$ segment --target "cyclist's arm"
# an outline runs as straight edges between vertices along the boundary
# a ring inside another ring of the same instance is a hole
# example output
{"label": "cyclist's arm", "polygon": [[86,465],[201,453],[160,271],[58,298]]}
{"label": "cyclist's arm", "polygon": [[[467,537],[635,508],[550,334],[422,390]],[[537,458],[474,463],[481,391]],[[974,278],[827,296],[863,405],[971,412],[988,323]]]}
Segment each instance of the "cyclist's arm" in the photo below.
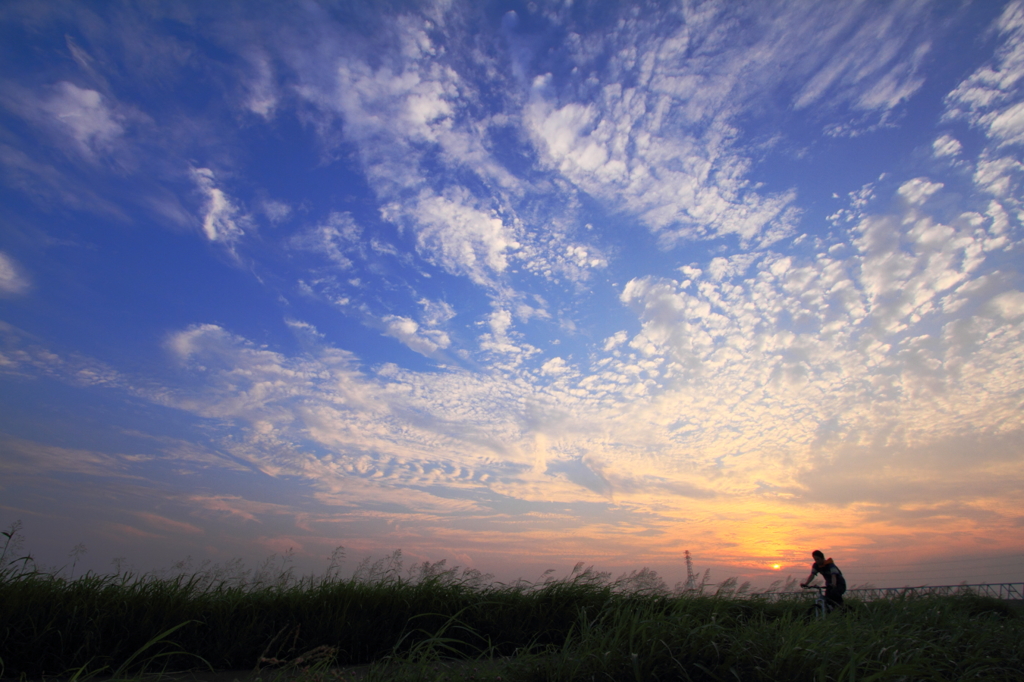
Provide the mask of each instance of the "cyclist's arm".
{"label": "cyclist's arm", "polygon": [[816,577],[816,572],[812,571],[804,582],[799,584],[802,587],[807,587],[812,580]]}

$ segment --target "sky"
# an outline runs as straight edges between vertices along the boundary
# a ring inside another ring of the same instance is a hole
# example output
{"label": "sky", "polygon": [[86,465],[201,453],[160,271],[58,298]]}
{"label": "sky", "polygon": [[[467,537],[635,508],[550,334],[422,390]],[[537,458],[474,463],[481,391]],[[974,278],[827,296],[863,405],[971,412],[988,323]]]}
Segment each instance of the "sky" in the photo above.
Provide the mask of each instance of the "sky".
{"label": "sky", "polygon": [[407,565],[443,561],[509,579],[567,574],[579,561],[614,574],[649,567],[671,584],[685,578],[684,551],[715,580],[806,577],[814,548],[834,558],[851,584],[887,586],[1021,581],[1024,532],[1024,2],[939,1],[427,2],[72,2],[7,0],[0,13],[0,526],[20,522],[27,547],[42,564],[108,572],[118,560],[146,572],[189,557],[198,563],[288,556],[301,570],[320,571],[342,545],[347,569],[400,548]]}

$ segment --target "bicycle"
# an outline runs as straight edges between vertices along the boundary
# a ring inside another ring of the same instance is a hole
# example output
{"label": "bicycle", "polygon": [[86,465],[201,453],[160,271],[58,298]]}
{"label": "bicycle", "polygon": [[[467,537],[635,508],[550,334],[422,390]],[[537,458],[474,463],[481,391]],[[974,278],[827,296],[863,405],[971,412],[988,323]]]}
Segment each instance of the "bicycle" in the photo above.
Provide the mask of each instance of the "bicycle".
{"label": "bicycle", "polygon": [[835,609],[835,605],[828,601],[825,596],[825,587],[820,585],[805,585],[803,589],[817,589],[818,595],[815,599],[814,604],[807,610],[807,615],[815,617],[817,619],[822,619]]}

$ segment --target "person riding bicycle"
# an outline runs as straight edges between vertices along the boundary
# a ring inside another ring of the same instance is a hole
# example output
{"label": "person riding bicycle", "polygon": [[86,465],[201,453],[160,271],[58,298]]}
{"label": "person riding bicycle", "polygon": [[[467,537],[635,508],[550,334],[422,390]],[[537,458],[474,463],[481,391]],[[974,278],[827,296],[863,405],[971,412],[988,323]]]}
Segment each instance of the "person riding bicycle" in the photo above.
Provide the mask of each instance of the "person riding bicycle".
{"label": "person riding bicycle", "polygon": [[841,608],[845,605],[842,596],[846,589],[846,582],[841,571],[835,564],[832,558],[826,559],[822,551],[816,550],[811,554],[815,561],[811,568],[811,572],[805,582],[800,584],[801,587],[808,587],[809,583],[814,580],[817,575],[821,574],[825,580],[825,600],[833,608],[837,607]]}

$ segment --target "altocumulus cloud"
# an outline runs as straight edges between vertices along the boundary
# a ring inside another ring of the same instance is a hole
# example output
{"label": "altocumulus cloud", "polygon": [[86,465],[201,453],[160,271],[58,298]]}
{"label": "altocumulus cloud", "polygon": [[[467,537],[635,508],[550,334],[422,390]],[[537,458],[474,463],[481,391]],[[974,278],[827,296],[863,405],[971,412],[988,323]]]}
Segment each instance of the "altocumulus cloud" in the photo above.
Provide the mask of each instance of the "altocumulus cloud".
{"label": "altocumulus cloud", "polygon": [[[182,489],[160,493],[180,514],[135,503],[118,528],[142,538],[215,538],[219,528],[248,528],[261,547],[319,551],[345,532],[363,549],[411,540],[420,553],[564,556],[669,561],[690,545],[745,564],[785,554],[814,537],[799,519],[843,507],[835,541],[851,551],[910,538],[928,550],[943,533],[1021,539],[1012,502],[1021,492],[1024,289],[1021,273],[1024,10],[1021,3],[953,9],[926,3],[697,3],[657,6],[592,3],[517,7],[455,2],[386,11],[367,5],[286,4],[252,17],[236,6],[127,7],[121,15],[88,6],[46,6],[37,17],[18,4],[3,19],[12,36],[34,47],[32,28],[57,35],[69,58],[54,64],[28,49],[1,86],[3,185],[17,213],[0,255],[0,292],[5,302],[0,369],[10,382],[64,383],[109,402],[126,401],[108,447],[48,443],[44,433],[5,436],[20,476],[33,455],[50,471],[167,481],[173,465]],[[258,476],[280,494],[262,499],[217,476]],[[953,52],[972,60],[959,82],[941,80]],[[950,28],[969,19],[982,37],[967,49]],[[217,473],[193,485],[197,470]]]}

